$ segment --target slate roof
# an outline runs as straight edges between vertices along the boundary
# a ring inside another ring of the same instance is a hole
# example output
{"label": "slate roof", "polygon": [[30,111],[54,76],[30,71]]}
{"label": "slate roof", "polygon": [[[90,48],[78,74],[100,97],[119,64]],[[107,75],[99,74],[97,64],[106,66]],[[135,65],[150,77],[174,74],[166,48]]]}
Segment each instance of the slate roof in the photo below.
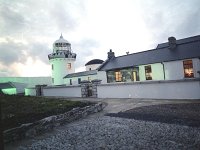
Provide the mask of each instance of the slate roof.
{"label": "slate roof", "polygon": [[75,73],[69,74],[64,77],[65,78],[79,77],[82,76],[93,75],[97,74],[97,70],[90,70],[92,71],[87,71]]}
{"label": "slate roof", "polygon": [[171,50],[168,47],[168,42],[160,44],[159,43],[156,49],[154,49],[150,50],[131,54],[112,58],[98,68],[99,71],[113,70],[113,69],[130,67],[135,66],[149,64],[164,62],[171,61],[187,59],[192,58],[200,58],[200,35],[196,36],[178,40],[176,41],[177,45],[175,49]]}
{"label": "slate roof", "polygon": [[4,89],[15,88],[15,87],[11,82],[7,82],[5,83],[0,83],[0,89]]}
{"label": "slate roof", "polygon": [[97,64],[101,64],[105,61],[98,59],[94,59],[92,60],[91,60],[85,64],[85,66],[90,65]]}

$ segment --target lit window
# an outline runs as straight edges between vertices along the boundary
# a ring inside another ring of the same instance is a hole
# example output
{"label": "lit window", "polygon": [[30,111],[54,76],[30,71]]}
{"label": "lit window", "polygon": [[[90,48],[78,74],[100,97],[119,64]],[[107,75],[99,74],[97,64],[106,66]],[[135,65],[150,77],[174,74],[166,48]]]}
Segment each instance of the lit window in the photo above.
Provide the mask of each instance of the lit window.
{"label": "lit window", "polygon": [[192,60],[186,60],[184,61],[183,61],[184,75],[185,78],[193,78],[194,76],[193,69],[193,65]]}
{"label": "lit window", "polygon": [[120,71],[116,71],[115,74],[115,78],[116,82],[118,82],[122,81],[122,76]]}
{"label": "lit window", "polygon": [[67,65],[67,69],[71,69],[71,63],[68,63]]}
{"label": "lit window", "polygon": [[54,70],[54,67],[52,63],[52,70]]}
{"label": "lit window", "polygon": [[146,80],[152,80],[152,72],[150,64],[149,66],[145,66],[145,74]]}

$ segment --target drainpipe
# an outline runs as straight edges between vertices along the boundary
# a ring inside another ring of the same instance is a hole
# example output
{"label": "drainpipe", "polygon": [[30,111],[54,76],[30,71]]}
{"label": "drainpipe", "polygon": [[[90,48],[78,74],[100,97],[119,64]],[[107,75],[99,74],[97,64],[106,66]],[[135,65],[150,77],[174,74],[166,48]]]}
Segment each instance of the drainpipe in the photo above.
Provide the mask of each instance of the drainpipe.
{"label": "drainpipe", "polygon": [[163,62],[161,62],[161,63],[163,67],[164,81],[165,79],[165,67]]}

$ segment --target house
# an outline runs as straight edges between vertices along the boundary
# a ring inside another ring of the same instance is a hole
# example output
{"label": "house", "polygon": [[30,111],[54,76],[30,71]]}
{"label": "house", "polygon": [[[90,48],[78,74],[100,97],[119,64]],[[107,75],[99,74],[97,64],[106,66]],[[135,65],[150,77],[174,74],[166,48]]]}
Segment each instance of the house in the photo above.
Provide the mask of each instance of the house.
{"label": "house", "polygon": [[86,70],[87,71],[80,72],[69,74],[67,74],[64,78],[64,83],[67,85],[77,85],[81,83],[81,81],[86,80],[90,81],[93,80],[102,78],[98,76],[98,70],[97,72],[98,67],[100,67],[104,61],[100,59],[95,59],[91,60],[85,64]]}
{"label": "house", "polygon": [[195,36],[193,37],[177,40],[173,37],[170,37],[168,42],[164,43],[158,45],[156,49],[125,55],[123,56],[115,57],[114,53],[111,49],[108,55],[108,59],[103,65],[99,67],[98,71],[106,71],[107,83],[120,82],[135,82],[140,81],[163,80],[175,80],[191,78],[200,78],[200,36]]}

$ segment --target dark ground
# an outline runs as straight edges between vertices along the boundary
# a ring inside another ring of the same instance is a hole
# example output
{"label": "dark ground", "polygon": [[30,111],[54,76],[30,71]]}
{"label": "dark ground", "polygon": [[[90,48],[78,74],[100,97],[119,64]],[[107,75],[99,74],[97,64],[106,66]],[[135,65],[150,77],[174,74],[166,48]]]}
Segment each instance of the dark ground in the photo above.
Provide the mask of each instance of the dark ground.
{"label": "dark ground", "polygon": [[140,120],[158,122],[164,123],[175,124],[184,125],[194,127],[200,127],[200,102],[198,103],[192,103],[172,104],[164,104],[147,106],[139,107],[123,112],[115,113],[110,113],[106,114],[107,116],[116,117],[126,118]]}

